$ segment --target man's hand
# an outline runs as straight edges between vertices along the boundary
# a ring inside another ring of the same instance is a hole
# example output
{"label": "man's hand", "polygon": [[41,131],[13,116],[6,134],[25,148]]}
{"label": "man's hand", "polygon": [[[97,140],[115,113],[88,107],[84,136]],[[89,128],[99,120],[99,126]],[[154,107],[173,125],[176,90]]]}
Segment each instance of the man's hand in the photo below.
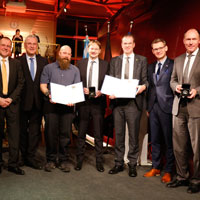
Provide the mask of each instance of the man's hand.
{"label": "man's hand", "polygon": [[111,95],[110,94],[109,99],[115,99],[117,97],[115,95]]}
{"label": "man's hand", "polygon": [[98,90],[96,93],[96,94],[95,98],[100,97],[102,95],[101,91]]}
{"label": "man's hand", "polygon": [[55,104],[57,104],[51,100],[51,95],[49,93],[49,99],[50,103]]}
{"label": "man's hand", "polygon": [[182,86],[183,85],[177,85],[176,87],[176,91],[177,93],[181,93],[182,89],[183,89]]}
{"label": "man's hand", "polygon": [[145,89],[146,91],[146,86],[144,85],[138,85],[137,87],[137,91],[136,95],[141,94]]}
{"label": "man's hand", "polygon": [[0,96],[0,106],[4,108],[8,107],[11,103],[12,101],[12,99],[10,103],[10,98],[1,98]]}
{"label": "man's hand", "polygon": [[75,105],[73,103],[69,103],[67,104],[66,105],[71,107]]}
{"label": "man's hand", "polygon": [[190,99],[195,98],[195,97],[197,94],[197,90],[196,89],[192,89],[190,92],[190,96],[186,97]]}
{"label": "man's hand", "polygon": [[84,94],[89,95],[89,89],[88,88],[84,88]]}

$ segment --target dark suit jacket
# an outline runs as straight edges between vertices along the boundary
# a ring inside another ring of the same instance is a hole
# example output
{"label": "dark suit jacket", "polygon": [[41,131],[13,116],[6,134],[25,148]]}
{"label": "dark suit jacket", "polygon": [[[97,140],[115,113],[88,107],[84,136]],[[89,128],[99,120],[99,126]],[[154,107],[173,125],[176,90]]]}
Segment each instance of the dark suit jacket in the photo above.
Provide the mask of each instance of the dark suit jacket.
{"label": "dark suit jacket", "polygon": [[[98,90],[100,90],[102,86],[105,75],[108,74],[109,69],[109,65],[108,62],[101,59],[99,59],[99,76],[98,81],[99,79],[98,86]],[[79,68],[80,72],[81,80],[83,83],[83,87],[87,87],[87,72],[88,58],[84,58],[86,59],[83,59],[77,62],[77,67]],[[104,103],[105,105],[105,97],[106,96],[102,95],[101,98],[95,98],[93,102],[99,103],[103,105]],[[102,98],[104,98],[103,102],[102,103]],[[87,99],[87,94],[86,96],[86,101]]]}
{"label": "dark suit jacket", "polygon": [[48,64],[47,59],[44,58],[39,55],[36,56],[37,64],[37,69],[34,81],[32,80],[29,68],[26,57],[26,54],[25,54],[20,57],[19,56],[20,63],[21,61],[22,69],[24,74],[25,80],[25,84],[22,93],[22,97],[21,101],[22,109],[25,111],[29,111],[32,109],[34,102],[36,107],[39,110],[41,110],[43,101],[43,95],[41,91],[40,90],[40,77],[43,70],[44,66]]}
{"label": "dark suit jacket", "polygon": [[[20,100],[20,96],[24,85],[24,79],[22,70],[21,65],[19,61],[15,59],[9,58],[9,80],[8,89],[8,93],[7,97],[12,99],[12,102],[10,106],[10,110],[12,110],[12,112],[16,112],[18,108],[18,107],[14,106],[18,104]],[[1,68],[0,71],[0,97],[3,97],[3,93],[2,92],[3,88],[2,87],[2,79]]]}
{"label": "dark suit jacket", "polygon": [[162,69],[160,73],[158,81],[157,82],[156,77],[155,70],[157,62],[153,62],[155,63],[149,65],[148,68],[148,78],[149,86],[147,94],[147,108],[148,112],[150,112],[155,102],[157,96],[157,100],[163,112],[171,114],[172,112],[172,108],[174,96],[173,92],[170,86],[170,81],[173,68],[174,61],[168,58],[167,59],[162,67]]}
{"label": "dark suit jacket", "polygon": [[[200,91],[200,50],[199,50],[196,57],[190,72],[189,79],[190,88],[192,89],[196,89],[198,93],[195,98],[188,102],[187,107],[190,117],[200,117],[200,95],[199,97]],[[175,59],[174,64],[173,72],[172,73],[171,80],[170,84],[172,89],[176,95],[175,96],[173,104],[173,109],[172,111],[173,115],[177,115],[179,110],[179,104],[180,100],[179,95],[176,94],[176,86],[178,85],[182,85],[183,77],[183,70],[186,54],[184,53]]]}
{"label": "dark suit jacket", "polygon": [[[146,85],[146,87],[148,87],[147,76],[147,61],[146,57],[145,57],[135,54],[134,63],[133,79],[138,79],[139,81],[139,85]],[[123,59],[123,55],[121,55],[111,59],[110,66],[110,73],[109,71],[110,76],[112,76],[121,79],[122,63]],[[144,92],[136,96],[136,104],[140,110],[141,110],[146,107],[145,98],[145,94]],[[113,99],[111,105],[116,106],[124,103],[122,102],[125,102],[126,103],[132,99],[115,99],[113,102]]]}

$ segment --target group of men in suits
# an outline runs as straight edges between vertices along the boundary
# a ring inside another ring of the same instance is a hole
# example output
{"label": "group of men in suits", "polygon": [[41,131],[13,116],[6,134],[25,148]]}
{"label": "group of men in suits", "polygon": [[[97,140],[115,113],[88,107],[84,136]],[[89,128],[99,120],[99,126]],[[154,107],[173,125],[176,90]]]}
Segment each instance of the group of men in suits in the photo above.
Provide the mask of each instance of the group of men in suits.
{"label": "group of men in suits", "polygon": [[[124,35],[121,42],[123,54],[111,59],[110,64],[100,59],[101,45],[98,41],[91,41],[88,48],[89,52],[89,58],[80,60],[76,66],[71,64],[71,49],[68,45],[61,47],[56,62],[48,65],[45,59],[36,55],[37,41],[36,36],[28,36],[25,41],[26,54],[18,60],[9,58],[11,51],[11,39],[4,37],[0,40],[0,61],[1,65],[0,88],[0,120],[1,142],[6,117],[9,146],[9,152],[8,171],[23,175],[24,171],[18,167],[19,143],[22,155],[22,164],[38,169],[43,168],[36,160],[35,156],[40,135],[40,126],[43,107],[45,111],[45,127],[47,163],[44,170],[51,172],[55,167],[58,158],[60,169],[65,172],[71,171],[67,165],[69,141],[74,110],[74,104],[63,105],[52,103],[49,82],[67,85],[82,81],[86,101],[76,105],[79,116],[76,170],[81,170],[84,158],[86,133],[92,119],[95,142],[96,160],[96,169],[100,172],[104,172],[103,159],[103,121],[106,99],[100,91],[104,78],[106,74],[121,79],[138,79],[139,83],[137,87],[136,98],[117,98],[113,95],[109,96],[113,111],[116,140],[115,145],[115,166],[109,170],[109,174],[116,174],[124,170],[125,132],[125,125],[128,124],[129,143],[128,162],[130,177],[137,177],[136,165],[139,153],[139,126],[142,112],[146,107],[146,92],[147,94],[147,113],[149,117],[152,147],[152,169],[143,176],[147,177],[158,176],[161,172],[161,161],[162,137],[166,146],[166,162],[165,173],[161,180],[169,187],[188,186],[187,193],[194,193],[200,191],[200,167],[199,163],[200,157],[200,78],[200,54],[199,50],[200,36],[196,29],[189,29],[184,35],[183,42],[186,49],[186,53],[176,58],[174,62],[166,56],[168,48],[165,40],[159,38],[152,41],[152,52],[155,56],[157,61],[148,66],[146,58],[134,53],[135,39],[132,35]],[[194,175],[189,179],[188,162],[190,142],[192,146]],[[174,160],[175,158],[177,175],[175,180],[171,181]],[[0,152],[0,163],[2,167],[2,146]],[[43,96],[47,96],[43,106]]]}

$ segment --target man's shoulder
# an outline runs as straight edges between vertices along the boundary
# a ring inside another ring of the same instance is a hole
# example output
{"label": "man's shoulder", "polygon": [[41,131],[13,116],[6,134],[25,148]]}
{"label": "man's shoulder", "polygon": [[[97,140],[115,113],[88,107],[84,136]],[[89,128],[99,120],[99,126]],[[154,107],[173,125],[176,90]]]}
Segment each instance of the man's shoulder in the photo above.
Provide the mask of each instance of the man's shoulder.
{"label": "man's shoulder", "polygon": [[148,59],[144,56],[137,54],[135,54],[135,59],[146,60]]}
{"label": "man's shoulder", "polygon": [[186,55],[186,53],[184,53],[176,57],[174,61],[181,60],[179,59],[184,59]]}
{"label": "man's shoulder", "polygon": [[8,59],[10,64],[20,64],[20,61],[18,59],[9,57]]}
{"label": "man's shoulder", "polygon": [[70,67],[73,71],[78,72],[79,72],[79,71],[78,67],[72,64],[70,64]]}

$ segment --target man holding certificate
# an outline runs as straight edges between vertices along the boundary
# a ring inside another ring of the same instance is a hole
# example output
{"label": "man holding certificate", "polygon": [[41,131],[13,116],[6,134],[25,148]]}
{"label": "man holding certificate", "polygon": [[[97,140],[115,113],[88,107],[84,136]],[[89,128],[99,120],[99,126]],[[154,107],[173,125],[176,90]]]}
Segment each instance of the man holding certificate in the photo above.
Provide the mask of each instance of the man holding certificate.
{"label": "man holding certificate", "polygon": [[58,165],[60,169],[64,172],[69,172],[70,168],[66,165],[69,157],[68,146],[70,142],[70,137],[72,122],[74,115],[74,104],[68,102],[66,105],[58,103],[53,102],[51,98],[50,89],[50,83],[58,84],[61,85],[66,86],[80,82],[80,74],[78,68],[70,63],[71,59],[71,48],[66,45],[61,47],[58,56],[57,61],[53,63],[49,64],[45,66],[41,76],[41,82],[40,86],[41,90],[46,97],[46,100],[44,104],[45,128],[46,153],[47,162],[45,166],[45,171],[51,172],[56,166],[57,156],[58,154],[58,161],[59,161]]}
{"label": "man holding certificate", "polygon": [[136,166],[139,153],[139,142],[138,140],[141,116],[145,101],[145,95],[144,93],[148,85],[147,78],[147,60],[145,57],[132,53],[135,46],[134,36],[130,35],[125,35],[122,39],[121,45],[123,50],[123,54],[119,56],[112,59],[110,63],[110,76],[112,76],[121,79],[136,79],[140,81],[137,87],[136,98],[118,98],[114,95],[110,95],[109,98],[112,99],[111,104],[113,107],[114,124],[116,137],[115,146],[115,152],[116,156],[115,161],[115,165],[109,172],[109,174],[116,174],[119,172],[123,171],[124,167],[125,137],[125,126],[127,121],[128,126],[129,138],[129,149],[128,156],[129,164],[128,162],[129,170],[129,177],[136,177],[137,175]]}
{"label": "man holding certificate", "polygon": [[81,79],[83,82],[85,97],[86,101],[82,103],[78,104],[79,118],[78,137],[77,164],[74,170],[81,170],[84,156],[86,132],[87,132],[91,117],[93,121],[93,128],[95,141],[96,159],[96,169],[100,172],[104,171],[102,155],[103,145],[103,126],[104,112],[106,104],[106,96],[101,94],[100,90],[103,82],[104,78],[108,71],[108,63],[105,61],[98,58],[101,51],[101,43],[95,40],[90,42],[88,46],[89,58],[83,59],[79,61],[77,65],[80,71]]}

